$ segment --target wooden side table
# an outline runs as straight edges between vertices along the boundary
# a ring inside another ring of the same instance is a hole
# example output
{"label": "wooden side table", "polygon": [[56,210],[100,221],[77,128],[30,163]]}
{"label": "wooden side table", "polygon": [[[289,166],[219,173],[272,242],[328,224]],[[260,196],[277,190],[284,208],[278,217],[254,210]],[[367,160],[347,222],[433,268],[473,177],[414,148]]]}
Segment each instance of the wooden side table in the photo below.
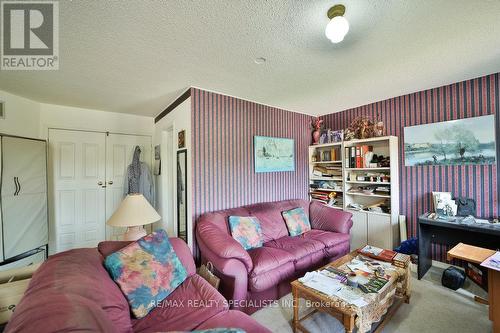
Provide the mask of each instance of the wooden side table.
{"label": "wooden side table", "polygon": [[[489,314],[489,318],[493,323],[493,333],[500,333],[500,271],[488,269],[488,294]],[[496,252],[492,250],[473,246],[461,243],[460,243],[447,252],[447,258],[449,261],[454,258],[464,260],[476,264],[480,264]]]}

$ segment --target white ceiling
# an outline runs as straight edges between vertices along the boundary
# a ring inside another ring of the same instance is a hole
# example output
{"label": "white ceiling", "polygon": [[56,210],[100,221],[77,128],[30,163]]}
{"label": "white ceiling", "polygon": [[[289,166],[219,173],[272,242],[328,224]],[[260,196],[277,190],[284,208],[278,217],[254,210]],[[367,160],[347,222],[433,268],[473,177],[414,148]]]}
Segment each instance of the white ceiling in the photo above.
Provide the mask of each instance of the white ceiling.
{"label": "white ceiling", "polygon": [[[0,71],[0,89],[42,102],[153,116],[159,113],[189,86],[195,86],[299,112],[311,114],[326,114],[400,95],[500,71],[500,0],[396,0],[290,1],[238,0],[98,1],[60,1],[60,71]],[[328,21],[326,14],[328,7],[343,2],[347,7],[345,17],[350,21],[350,31],[342,43],[334,45],[325,38],[324,29]],[[257,66],[253,60],[264,56],[268,62]]]}

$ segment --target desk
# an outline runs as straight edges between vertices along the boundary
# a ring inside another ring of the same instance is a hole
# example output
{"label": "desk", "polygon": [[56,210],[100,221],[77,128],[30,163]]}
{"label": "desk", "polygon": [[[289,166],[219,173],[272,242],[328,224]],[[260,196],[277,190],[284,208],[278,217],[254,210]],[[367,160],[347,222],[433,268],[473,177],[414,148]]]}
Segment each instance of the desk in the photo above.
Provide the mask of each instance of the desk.
{"label": "desk", "polygon": [[450,246],[454,246],[461,242],[489,249],[497,250],[500,246],[500,226],[496,225],[473,225],[461,224],[457,222],[449,221],[428,219],[426,214],[419,216],[418,223],[418,238],[419,246],[418,253],[419,257],[418,262],[418,279],[421,279],[432,265],[431,248],[431,243],[437,243]]}
{"label": "desk", "polygon": [[[488,292],[489,314],[489,318],[493,323],[493,333],[500,333],[500,271],[488,269]],[[481,263],[495,253],[495,251],[478,247],[468,245],[466,244],[460,243],[450,250],[447,255],[448,260],[455,258],[471,262],[477,264]]]}

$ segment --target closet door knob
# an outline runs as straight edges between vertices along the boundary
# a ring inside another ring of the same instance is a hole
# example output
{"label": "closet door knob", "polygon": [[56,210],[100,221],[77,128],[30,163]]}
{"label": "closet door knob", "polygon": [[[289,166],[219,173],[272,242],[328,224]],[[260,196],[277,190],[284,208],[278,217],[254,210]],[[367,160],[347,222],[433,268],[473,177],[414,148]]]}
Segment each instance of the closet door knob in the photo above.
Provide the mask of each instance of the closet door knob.
{"label": "closet door knob", "polygon": [[101,182],[100,180],[97,184],[97,185],[102,186],[103,184],[102,180]]}
{"label": "closet door knob", "polygon": [[113,184],[113,181],[108,181],[108,184],[111,185]]}

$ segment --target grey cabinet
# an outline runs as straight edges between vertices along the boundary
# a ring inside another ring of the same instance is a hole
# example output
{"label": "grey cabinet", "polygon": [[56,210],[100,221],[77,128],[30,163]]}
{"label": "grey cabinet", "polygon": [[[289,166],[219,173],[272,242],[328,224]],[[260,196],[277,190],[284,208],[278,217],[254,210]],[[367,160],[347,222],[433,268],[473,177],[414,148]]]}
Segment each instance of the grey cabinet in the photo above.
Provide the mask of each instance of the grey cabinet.
{"label": "grey cabinet", "polygon": [[48,241],[47,192],[47,160],[46,141],[6,136],[1,136],[1,191],[0,195],[1,231],[0,262],[4,262],[35,250],[46,246]]}

